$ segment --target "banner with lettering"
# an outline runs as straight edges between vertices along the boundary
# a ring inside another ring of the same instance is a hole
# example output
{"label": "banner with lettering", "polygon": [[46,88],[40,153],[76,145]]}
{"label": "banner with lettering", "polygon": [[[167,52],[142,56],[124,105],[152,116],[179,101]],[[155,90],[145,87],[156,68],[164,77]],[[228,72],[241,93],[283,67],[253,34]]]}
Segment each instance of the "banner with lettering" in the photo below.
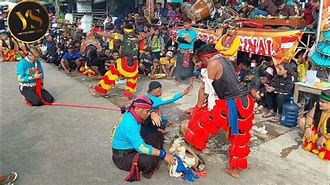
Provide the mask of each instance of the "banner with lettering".
{"label": "banner with lettering", "polygon": [[323,0],[323,6],[320,6],[324,8],[322,10],[322,14],[321,26],[320,29],[321,27],[321,32],[326,31],[328,29],[330,29],[330,1],[328,0]]}
{"label": "banner with lettering", "polygon": [[[303,34],[303,31],[297,30],[287,30],[265,29],[238,28],[237,34],[241,41],[240,51],[266,56],[270,56],[273,60],[276,65],[281,63],[290,61],[296,49]],[[223,29],[212,30],[193,28],[196,30],[198,39],[211,44],[215,44],[220,37],[222,33]],[[169,34],[171,38],[176,40],[177,34],[180,28],[169,30]]]}

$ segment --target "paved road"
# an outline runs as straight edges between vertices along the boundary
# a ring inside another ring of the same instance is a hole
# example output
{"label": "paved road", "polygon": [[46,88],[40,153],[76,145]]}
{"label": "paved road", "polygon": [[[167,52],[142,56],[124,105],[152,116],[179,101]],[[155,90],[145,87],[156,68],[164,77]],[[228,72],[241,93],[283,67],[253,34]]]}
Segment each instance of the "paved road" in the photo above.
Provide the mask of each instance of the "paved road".
{"label": "paved road", "polygon": [[[16,74],[16,63],[0,63],[1,87],[0,95],[1,99],[0,146],[0,172],[4,173],[15,169],[20,174],[16,184],[29,185],[116,185],[129,184],[122,180],[127,173],[117,169],[111,161],[110,133],[113,125],[119,114],[115,112],[101,110],[83,109],[63,107],[44,107],[32,108],[25,105],[17,87]],[[193,184],[217,185],[222,184],[282,184],[316,184],[325,185],[330,183],[330,163],[321,161],[313,155],[303,151],[300,146],[300,137],[296,129],[284,129],[280,126],[267,124],[267,128],[273,128],[280,133],[275,137],[271,137],[263,142],[254,142],[250,159],[250,169],[242,174],[242,178],[238,180],[223,174],[220,169],[226,166],[227,158],[225,154],[210,152],[203,154],[207,161],[208,176],[199,180]],[[48,64],[44,64],[46,76],[46,87],[54,96],[58,102],[64,102],[112,107],[117,107],[105,98],[95,98],[90,95],[85,83],[80,83],[78,80],[65,75]],[[165,163],[150,180],[144,179],[135,184],[160,184],[165,185],[188,184],[180,179],[171,178],[167,175]],[[194,104],[196,92],[176,104],[180,111]],[[162,81],[167,85],[164,94],[170,94],[178,90],[183,90],[183,86],[177,87],[171,82]],[[126,104],[118,96],[116,102]],[[146,90],[145,85],[140,87],[140,91]]]}

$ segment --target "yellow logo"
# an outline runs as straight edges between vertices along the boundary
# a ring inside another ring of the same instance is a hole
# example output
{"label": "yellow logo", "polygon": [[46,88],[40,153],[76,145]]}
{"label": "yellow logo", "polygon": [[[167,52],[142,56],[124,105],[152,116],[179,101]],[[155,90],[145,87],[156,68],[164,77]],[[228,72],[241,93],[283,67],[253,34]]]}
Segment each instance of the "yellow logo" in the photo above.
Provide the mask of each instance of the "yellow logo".
{"label": "yellow logo", "polygon": [[47,11],[44,6],[43,6],[37,2],[29,0],[24,0],[13,7],[10,12],[8,16],[8,24],[9,30],[14,38],[18,40],[23,42],[28,43],[34,42],[42,38],[46,33],[48,29],[49,23],[49,16]]}

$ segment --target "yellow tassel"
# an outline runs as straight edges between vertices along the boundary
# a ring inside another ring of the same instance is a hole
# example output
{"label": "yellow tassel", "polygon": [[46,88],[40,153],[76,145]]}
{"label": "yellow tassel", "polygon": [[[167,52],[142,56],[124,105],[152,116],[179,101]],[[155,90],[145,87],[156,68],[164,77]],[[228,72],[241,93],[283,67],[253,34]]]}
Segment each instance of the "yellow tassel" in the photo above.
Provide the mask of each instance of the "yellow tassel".
{"label": "yellow tassel", "polygon": [[312,147],[312,144],[310,143],[308,144],[303,148],[307,151],[310,151]]}
{"label": "yellow tassel", "polygon": [[111,85],[105,84],[104,80],[101,80],[101,82],[100,80],[98,84],[104,89],[108,90],[108,91],[113,87]]}
{"label": "yellow tassel", "polygon": [[131,93],[135,93],[136,91],[136,90],[131,88],[131,87],[126,86],[125,89],[126,90],[130,92]]}
{"label": "yellow tassel", "polygon": [[138,80],[138,78],[127,78],[127,80],[126,78],[127,82],[133,83],[136,84]]}
{"label": "yellow tassel", "polygon": [[321,152],[318,154],[318,156],[319,158],[323,160],[325,155],[325,151]]}
{"label": "yellow tassel", "polygon": [[319,150],[315,149],[314,148],[311,152],[315,154],[319,154]]}

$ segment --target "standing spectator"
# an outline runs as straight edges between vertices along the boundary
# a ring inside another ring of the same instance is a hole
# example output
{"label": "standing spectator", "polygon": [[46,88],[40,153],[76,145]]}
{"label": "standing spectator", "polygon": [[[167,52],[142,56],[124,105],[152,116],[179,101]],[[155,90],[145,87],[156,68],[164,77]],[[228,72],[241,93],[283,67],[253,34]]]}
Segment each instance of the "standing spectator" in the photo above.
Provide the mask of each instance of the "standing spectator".
{"label": "standing spectator", "polygon": [[193,74],[194,65],[192,59],[193,51],[194,47],[194,43],[197,39],[197,35],[196,31],[192,29],[191,24],[191,20],[185,18],[184,23],[184,29],[183,29],[178,32],[177,41],[179,42],[179,46],[178,47],[179,51],[177,55],[177,60],[175,70],[175,76],[176,80],[180,81],[181,80],[185,80],[186,78],[190,78]]}
{"label": "standing spectator", "polygon": [[66,52],[62,58],[61,63],[61,65],[64,70],[68,75],[72,69],[73,70],[78,71],[79,69],[83,64],[82,60],[81,62],[81,57],[80,53],[76,51],[74,46],[73,45],[69,45],[68,48],[68,52]]}
{"label": "standing spectator", "polygon": [[155,28],[154,33],[151,38],[150,43],[151,48],[152,52],[157,58],[159,61],[161,51],[164,49],[164,41],[160,34],[160,32],[159,28]]}
{"label": "standing spectator", "polygon": [[167,15],[167,19],[171,22],[175,22],[176,17],[176,13],[174,9],[172,4],[170,3],[168,3],[167,6],[168,11]]}
{"label": "standing spectator", "polygon": [[[148,42],[149,38],[144,38],[140,40],[139,41],[139,53],[140,51],[141,55],[148,46]],[[143,28],[143,32],[138,34],[141,35],[143,34],[141,33],[147,34],[149,32],[150,26],[151,25],[144,25]]]}
{"label": "standing spectator", "polygon": [[302,54],[301,49],[298,49],[294,55],[295,56],[291,59],[296,63],[297,67],[297,80],[301,82],[305,81],[308,68],[309,68],[309,65],[308,61],[307,56],[309,50],[305,49],[307,50],[303,53]]}

